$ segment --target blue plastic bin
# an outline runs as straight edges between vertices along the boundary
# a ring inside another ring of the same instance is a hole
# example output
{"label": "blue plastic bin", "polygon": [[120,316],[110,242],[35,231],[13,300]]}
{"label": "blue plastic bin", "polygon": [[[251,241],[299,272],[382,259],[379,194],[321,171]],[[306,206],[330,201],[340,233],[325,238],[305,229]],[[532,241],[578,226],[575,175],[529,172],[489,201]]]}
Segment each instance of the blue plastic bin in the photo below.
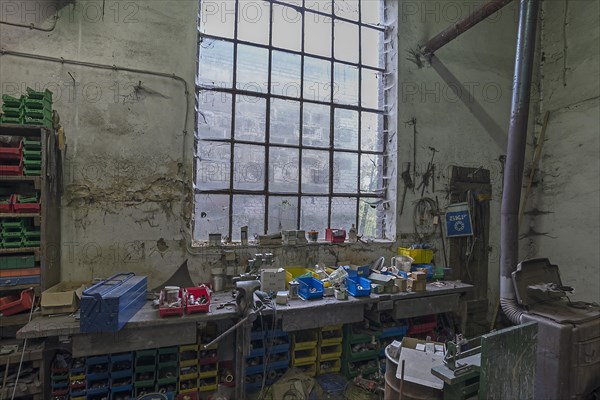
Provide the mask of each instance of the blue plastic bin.
{"label": "blue plastic bin", "polygon": [[[299,282],[299,296],[306,300],[309,299],[323,298],[323,283],[319,280],[311,276],[312,277],[303,277],[295,279]],[[314,292],[310,290],[314,288]]]}
{"label": "blue plastic bin", "polygon": [[[349,277],[347,280],[347,288],[349,294],[355,297],[360,297],[369,296],[371,291],[371,284],[370,280],[361,277],[357,277],[353,278]],[[361,289],[358,288],[360,285]]]}

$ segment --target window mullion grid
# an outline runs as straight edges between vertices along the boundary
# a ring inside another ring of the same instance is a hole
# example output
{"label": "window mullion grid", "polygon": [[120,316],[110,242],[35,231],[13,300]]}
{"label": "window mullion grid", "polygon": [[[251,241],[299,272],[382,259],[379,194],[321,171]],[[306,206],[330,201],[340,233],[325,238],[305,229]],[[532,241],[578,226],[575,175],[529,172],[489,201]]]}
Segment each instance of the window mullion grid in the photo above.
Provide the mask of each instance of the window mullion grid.
{"label": "window mullion grid", "polygon": [[305,49],[305,27],[306,21],[304,9],[306,0],[302,0],[302,5],[303,7],[301,11],[302,24],[301,29],[301,49],[300,84],[300,114],[299,119],[299,142],[298,175],[297,198],[297,229],[300,229],[302,210],[302,199],[301,195],[302,189],[302,168],[303,142],[304,100],[304,96],[303,92],[304,88],[304,67],[305,55],[304,57]]}
{"label": "window mullion grid", "polygon": [[267,234],[268,230],[269,204],[270,199],[269,192],[269,186],[270,172],[269,168],[270,162],[269,163],[270,149],[270,131],[271,125],[270,121],[271,101],[270,93],[271,95],[272,73],[272,56],[273,10],[273,2],[269,2],[269,37],[268,62],[267,91],[265,123],[265,153],[264,188],[265,192],[264,215],[264,234]]}
{"label": "window mullion grid", "polygon": [[229,218],[228,225],[229,237],[233,238],[233,200],[234,180],[235,156],[234,152],[235,146],[235,137],[236,109],[237,95],[235,91],[235,88],[237,84],[237,49],[238,45],[237,40],[238,34],[239,4],[239,0],[235,0],[234,31],[233,54],[232,88],[233,92],[231,97],[232,101],[231,135],[230,156],[230,166],[229,170],[230,174],[229,191]]}
{"label": "window mullion grid", "polygon": [[[362,154],[361,150],[362,148],[361,144],[362,126],[362,72],[362,27],[360,24],[362,20],[362,11],[361,2],[364,0],[359,0],[358,9],[359,19],[358,32],[359,30],[358,51],[359,62],[358,73],[358,104],[359,108],[358,117],[358,157],[357,180],[357,194],[360,195],[361,191],[361,168]],[[356,209],[355,226],[358,233],[359,225],[360,198],[357,196]]]}
{"label": "window mullion grid", "polygon": [[331,229],[332,204],[333,198],[332,196],[333,192],[334,164],[334,134],[335,120],[334,109],[335,111],[334,102],[334,87],[335,81],[334,77],[335,53],[335,34],[334,28],[335,22],[333,13],[332,11],[331,22],[331,51],[332,53],[330,69],[330,99],[331,103],[330,112],[330,137],[329,160],[329,194],[327,227]]}

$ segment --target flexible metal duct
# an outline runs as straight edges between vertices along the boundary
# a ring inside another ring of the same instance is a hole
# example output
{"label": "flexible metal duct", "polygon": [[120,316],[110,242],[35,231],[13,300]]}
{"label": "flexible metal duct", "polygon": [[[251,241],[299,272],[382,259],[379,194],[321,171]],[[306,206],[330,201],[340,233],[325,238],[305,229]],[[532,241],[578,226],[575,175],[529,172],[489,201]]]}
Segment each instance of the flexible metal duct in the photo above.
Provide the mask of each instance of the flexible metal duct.
{"label": "flexible metal duct", "polygon": [[501,208],[500,241],[500,303],[503,311],[513,323],[520,323],[524,311],[517,303],[511,275],[518,265],[518,219],[524,164],[530,101],[530,94],[535,47],[539,0],[521,0],[515,63],[510,121],[504,178],[504,185]]}

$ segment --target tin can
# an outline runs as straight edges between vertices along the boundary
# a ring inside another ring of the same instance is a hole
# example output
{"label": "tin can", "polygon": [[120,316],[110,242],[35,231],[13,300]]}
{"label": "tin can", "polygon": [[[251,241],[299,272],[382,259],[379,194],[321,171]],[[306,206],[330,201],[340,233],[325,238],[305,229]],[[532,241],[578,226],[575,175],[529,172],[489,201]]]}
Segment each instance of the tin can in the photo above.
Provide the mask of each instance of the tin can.
{"label": "tin can", "polygon": [[296,281],[294,280],[289,282],[289,295],[290,299],[298,299],[299,297],[299,283]]}

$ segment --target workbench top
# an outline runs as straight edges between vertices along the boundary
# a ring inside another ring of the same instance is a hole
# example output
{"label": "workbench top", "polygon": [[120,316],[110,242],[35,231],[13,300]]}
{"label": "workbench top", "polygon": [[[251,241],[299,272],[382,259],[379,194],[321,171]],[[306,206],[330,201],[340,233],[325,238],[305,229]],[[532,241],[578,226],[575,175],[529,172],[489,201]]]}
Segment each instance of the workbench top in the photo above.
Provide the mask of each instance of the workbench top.
{"label": "workbench top", "polygon": [[[362,307],[364,305],[388,301],[395,301],[423,299],[434,296],[462,293],[472,290],[474,286],[456,281],[448,281],[437,287],[434,283],[427,284],[427,290],[423,292],[404,292],[392,294],[371,294],[370,296],[356,298],[349,295],[348,300],[337,300],[333,297],[325,297],[321,299],[309,300],[300,299],[290,300],[287,305],[276,305],[276,312],[284,314],[292,314],[297,315],[300,310],[312,311],[316,309],[333,308],[333,309]],[[157,309],[152,306],[152,302],[147,302],[132,318],[120,332],[135,330],[141,328],[161,326],[163,328],[170,326],[175,328],[179,325],[195,324],[227,319],[238,319],[239,315],[236,310],[235,303],[228,304],[222,308],[218,308],[220,304],[233,301],[232,293],[228,292],[212,293],[211,298],[210,312],[174,317],[161,318]],[[59,316],[45,316],[34,319],[17,332],[17,339],[38,338],[56,336],[65,336],[82,335],[79,328],[79,321],[72,316],[66,315]]]}

